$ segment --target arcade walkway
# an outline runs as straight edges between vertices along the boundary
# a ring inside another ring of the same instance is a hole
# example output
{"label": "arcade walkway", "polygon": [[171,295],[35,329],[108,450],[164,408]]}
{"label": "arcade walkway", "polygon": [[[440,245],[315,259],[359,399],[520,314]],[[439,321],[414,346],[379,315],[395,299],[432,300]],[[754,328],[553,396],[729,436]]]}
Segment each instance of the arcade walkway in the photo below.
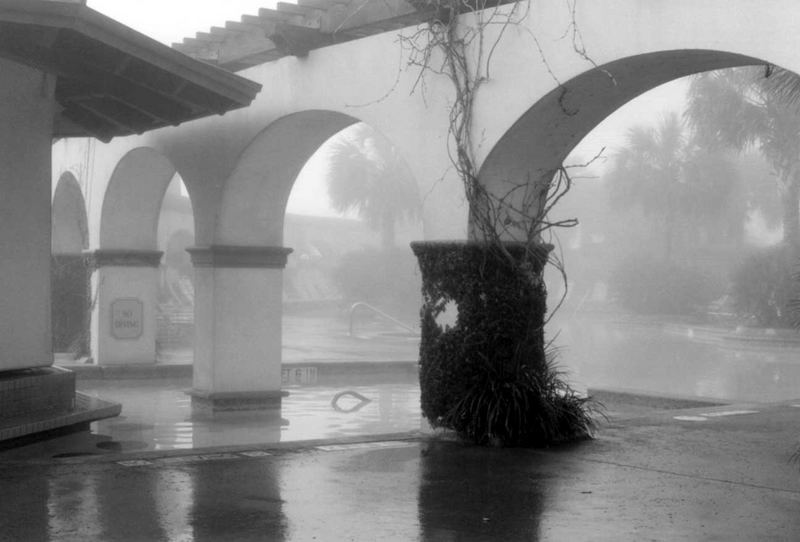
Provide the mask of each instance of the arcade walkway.
{"label": "arcade walkway", "polygon": [[611,418],[595,440],[553,450],[487,449],[413,435],[147,453],[39,461],[28,459],[10,460],[0,455],[0,483],[6,497],[0,500],[0,539],[11,541],[323,541],[424,540],[681,541],[735,541],[796,540],[800,527],[800,468],[789,460],[796,444],[800,404],[696,406],[686,410],[682,404],[624,404],[609,395]]}

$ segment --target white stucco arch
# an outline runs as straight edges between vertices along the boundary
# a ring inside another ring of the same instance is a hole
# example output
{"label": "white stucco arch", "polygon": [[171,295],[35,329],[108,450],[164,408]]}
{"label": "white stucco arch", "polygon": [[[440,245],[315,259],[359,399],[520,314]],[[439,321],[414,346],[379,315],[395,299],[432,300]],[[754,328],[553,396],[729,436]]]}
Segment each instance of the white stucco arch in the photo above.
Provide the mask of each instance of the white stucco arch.
{"label": "white stucco arch", "polygon": [[242,154],[235,168],[226,183],[221,203],[215,243],[231,245],[281,246],[283,240],[283,226],[286,206],[290,193],[298,174],[308,160],[327,139],[358,121],[355,117],[332,111],[313,110],[290,114],[272,123],[257,135]]}
{"label": "white stucco arch", "polygon": [[524,112],[499,139],[483,162],[479,174],[482,181],[498,194],[508,193],[511,183],[518,183],[528,179],[535,181],[551,177],[574,147],[599,123],[623,105],[641,94],[670,81],[705,71],[749,65],[765,64],[766,61],[724,51],[698,50],[671,50],[632,56],[614,61],[586,71],[553,89]]}
{"label": "white stucco arch", "polygon": [[[493,153],[492,161],[501,158],[496,147],[502,138],[519,134],[521,119],[528,118],[528,124],[554,122],[544,112],[554,104],[553,98],[561,98],[572,105],[581,104],[581,110],[577,124],[597,125],[586,120],[591,113],[598,116],[597,122],[640,93],[673,79],[707,70],[767,62],[800,73],[800,57],[796,53],[800,44],[795,28],[800,8],[789,0],[779,0],[766,6],[750,0],[697,2],[678,0],[664,4],[641,3],[635,0],[579,1],[572,12],[568,4],[557,2],[531,2],[526,16],[508,29],[494,52],[490,80],[481,90],[476,101],[475,132],[481,136],[476,155],[481,168]],[[492,43],[499,28],[487,28],[486,43]],[[552,127],[546,124],[539,129],[543,136],[551,135]],[[569,134],[577,143],[582,134]],[[535,105],[538,114],[528,116]],[[606,68],[611,77],[596,68]],[[564,96],[562,86],[569,87]]]}
{"label": "white stucco arch", "polygon": [[85,251],[89,248],[89,230],[85,200],[80,184],[74,174],[68,171],[61,174],[53,190],[52,210],[51,305],[51,320],[54,352],[69,352],[69,357],[89,355],[89,332],[91,321],[90,297],[90,284],[91,268],[88,255]]}
{"label": "white stucco arch", "polygon": [[[222,195],[214,244],[246,246],[280,246],[283,242],[283,229],[287,202],[297,177],[310,158],[332,137],[361,120],[336,111],[310,110],[290,114],[273,122],[258,134],[243,152],[231,175],[226,181]],[[402,158],[407,174],[411,175],[407,160]],[[383,134],[376,130],[380,136],[390,142]]]}
{"label": "white stucco arch", "polygon": [[52,207],[52,250],[54,254],[78,254],[89,248],[89,234],[87,214],[84,196],[78,181],[71,172],[65,172],[60,177],[55,186]]}
{"label": "white stucco arch", "polygon": [[123,156],[117,165],[108,183],[103,200],[100,222],[99,249],[110,249],[156,250],[157,246],[157,226],[163,198],[167,188],[176,171],[171,162],[160,153],[151,148],[141,147],[132,150]]}

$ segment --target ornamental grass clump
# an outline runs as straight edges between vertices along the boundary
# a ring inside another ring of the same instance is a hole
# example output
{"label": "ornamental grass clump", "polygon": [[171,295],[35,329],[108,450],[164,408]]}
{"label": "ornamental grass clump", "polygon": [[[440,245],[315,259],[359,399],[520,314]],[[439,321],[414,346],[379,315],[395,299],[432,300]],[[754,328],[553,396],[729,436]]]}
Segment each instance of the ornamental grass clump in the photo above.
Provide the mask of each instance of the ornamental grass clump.
{"label": "ornamental grass clump", "polygon": [[577,394],[561,376],[560,372],[554,367],[539,371],[528,365],[521,365],[509,373],[487,365],[481,375],[464,391],[464,395],[452,406],[442,419],[442,426],[453,429],[462,437],[478,444],[491,445],[545,446],[590,437],[595,427],[590,400]]}

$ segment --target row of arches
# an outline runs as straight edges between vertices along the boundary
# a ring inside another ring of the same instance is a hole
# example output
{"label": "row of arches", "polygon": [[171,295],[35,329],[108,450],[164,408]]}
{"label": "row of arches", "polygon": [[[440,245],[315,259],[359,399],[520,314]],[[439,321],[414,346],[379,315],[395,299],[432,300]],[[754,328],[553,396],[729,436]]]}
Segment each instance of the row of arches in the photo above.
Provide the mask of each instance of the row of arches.
{"label": "row of arches", "polygon": [[[635,97],[664,83],[695,73],[730,67],[766,64],[761,60],[737,54],[715,51],[676,50],[629,57],[589,70],[550,92],[516,119],[485,156],[478,176],[487,184],[501,186],[510,179],[551,174],[589,131],[617,109]],[[286,204],[298,173],[324,142],[360,119],[335,111],[304,111],[283,117],[262,130],[241,153],[224,182],[208,183],[191,175],[180,174],[196,213],[197,245],[230,245],[280,246]],[[97,249],[156,250],[158,217],[167,187],[180,171],[164,151],[153,147],[140,147],[128,151],[117,163],[103,193]],[[78,253],[89,248],[89,225],[81,186],[73,173],[66,171],[58,178],[53,197],[53,252],[57,254]],[[422,193],[427,187],[428,182],[420,182]],[[209,157],[203,156],[197,162],[209,162]]]}
{"label": "row of arches", "polygon": [[[273,401],[280,388],[282,272],[291,249],[283,247],[283,227],[288,198],[295,180],[305,163],[330,137],[359,121],[353,117],[329,112],[311,111],[288,116],[265,128],[242,153],[225,184],[225,189],[184,178],[169,158],[158,148],[139,146],[126,151],[113,168],[101,194],[67,170],[58,177],[53,194],[53,295],[54,350],[91,357],[101,365],[155,362],[160,289],[169,288],[195,309],[194,387],[200,397],[214,401],[233,401],[228,395],[245,393],[244,402]],[[101,203],[95,232],[91,232],[91,214],[99,209],[86,207],[87,198]],[[229,363],[224,371],[214,361],[223,355]],[[63,273],[61,263],[70,261],[70,273]],[[208,202],[215,197],[217,204],[210,213]],[[131,331],[119,330],[114,326],[130,326]]]}
{"label": "row of arches", "polygon": [[[191,252],[194,276],[196,338],[194,387],[199,397],[226,402],[235,393],[257,402],[280,394],[281,298],[282,271],[291,250],[283,246],[286,206],[294,182],[306,162],[327,139],[360,120],[340,111],[316,109],[289,113],[270,123],[243,145],[240,135],[225,143],[226,136],[237,128],[235,120],[212,134],[180,129],[146,140],[152,144],[128,149],[116,163],[103,187],[95,245],[79,179],[67,171],[58,179],[53,198],[53,258],[71,255],[77,258],[92,248],[96,272],[92,276],[92,351],[99,363],[123,363],[154,360],[155,330],[153,326],[157,296],[159,252],[158,219],[165,193],[177,173],[184,182],[194,213],[194,246]],[[694,73],[715,69],[764,63],[758,59],[737,53],[702,49],[675,49],[628,56],[580,72],[563,84],[555,83],[509,123],[487,121],[496,139],[481,149],[480,179],[498,194],[505,193],[513,180],[551,175],[580,140],[603,119],[632,98],[663,83]],[[462,194],[451,176],[448,191],[426,201],[422,214],[427,239],[469,230]],[[478,102],[484,120],[503,98],[519,89],[503,87],[490,100]],[[432,151],[424,133],[402,143],[402,149],[418,149],[421,156]],[[416,181],[422,194],[429,194],[440,180],[437,174]],[[114,331],[118,322],[142,329],[136,337]],[[442,226],[440,215],[456,216],[462,223]],[[443,142],[441,131],[432,135],[437,144]],[[418,173],[425,163],[411,169]]]}

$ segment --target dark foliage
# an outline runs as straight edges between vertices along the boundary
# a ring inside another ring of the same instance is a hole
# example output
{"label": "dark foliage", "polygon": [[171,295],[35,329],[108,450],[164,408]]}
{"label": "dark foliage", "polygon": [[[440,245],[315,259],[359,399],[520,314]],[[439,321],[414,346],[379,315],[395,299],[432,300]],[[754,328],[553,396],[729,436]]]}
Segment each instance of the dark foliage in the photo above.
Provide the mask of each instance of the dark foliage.
{"label": "dark foliage", "polygon": [[792,323],[790,300],[796,287],[792,279],[792,266],[796,260],[795,249],[783,245],[758,250],[749,256],[735,269],[733,274],[731,295],[738,315],[751,320],[757,325],[763,327],[789,327]]}
{"label": "dark foliage", "polygon": [[[551,247],[543,244],[539,250],[527,250],[520,244],[505,245],[505,254],[497,247],[474,243],[412,243],[423,277],[422,340],[420,350],[420,377],[422,412],[433,426],[453,429],[461,436],[479,444],[500,443],[511,445],[543,445],[591,434],[593,424],[587,399],[576,395],[549,361],[545,349],[543,328],[546,309],[546,291],[541,274]],[[458,308],[455,325],[441,325],[436,319],[453,304]]]}
{"label": "dark foliage", "polygon": [[89,355],[91,297],[90,288],[91,267],[89,256],[79,254],[75,255],[52,255],[51,276],[52,306],[51,312],[52,330],[52,347],[55,352],[69,352],[77,357]]}
{"label": "dark foliage", "polygon": [[691,315],[703,310],[706,306],[724,293],[724,287],[705,274],[697,270],[684,267],[645,255],[632,255],[623,259],[612,272],[609,283],[612,294],[622,307],[639,314]]}
{"label": "dark foliage", "polygon": [[791,298],[787,305],[788,318],[793,328],[800,330],[800,259],[798,259],[795,264],[795,268],[792,277],[794,291],[792,299]]}

